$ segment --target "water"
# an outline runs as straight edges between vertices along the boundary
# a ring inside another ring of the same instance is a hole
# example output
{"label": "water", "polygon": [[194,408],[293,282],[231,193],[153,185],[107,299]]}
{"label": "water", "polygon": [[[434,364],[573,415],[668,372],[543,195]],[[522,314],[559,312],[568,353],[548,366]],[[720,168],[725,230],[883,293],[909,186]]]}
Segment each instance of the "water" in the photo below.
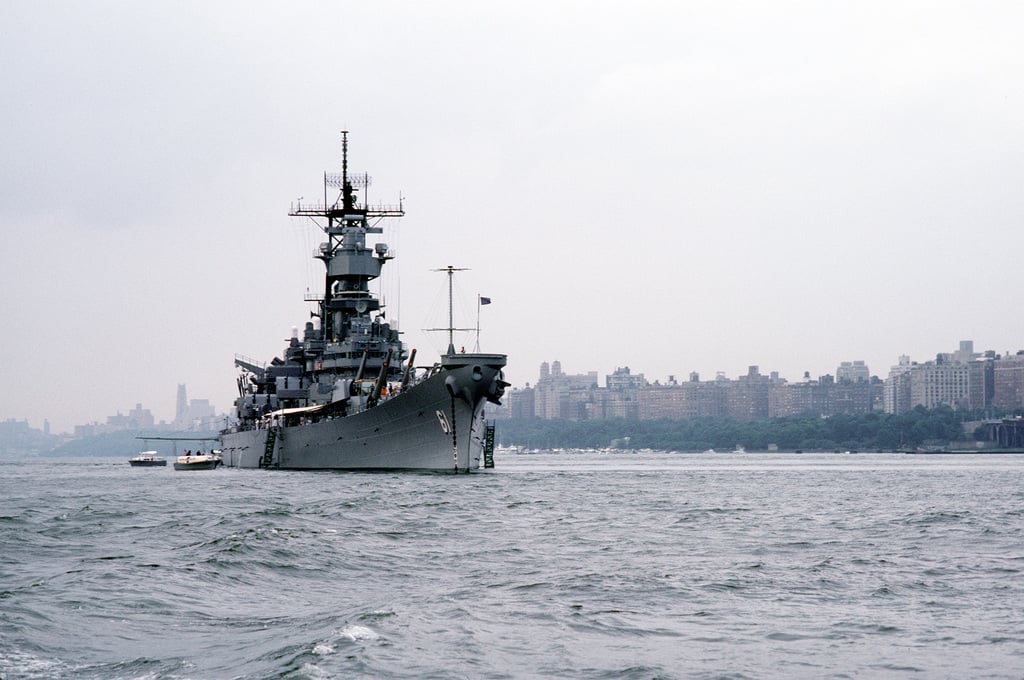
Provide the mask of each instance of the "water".
{"label": "water", "polygon": [[124,459],[37,461],[7,464],[0,485],[0,678],[624,678],[1021,677],[1024,672],[1024,456],[975,456],[560,453],[498,456],[495,471],[467,476],[285,472],[226,469],[204,472],[130,468]]}

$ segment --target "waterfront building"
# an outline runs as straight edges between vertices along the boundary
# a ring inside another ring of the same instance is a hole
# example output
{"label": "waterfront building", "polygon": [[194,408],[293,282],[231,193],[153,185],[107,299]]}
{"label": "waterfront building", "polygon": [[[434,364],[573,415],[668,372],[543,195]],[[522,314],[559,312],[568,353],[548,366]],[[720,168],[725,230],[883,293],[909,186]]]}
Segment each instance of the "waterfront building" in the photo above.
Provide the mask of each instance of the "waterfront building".
{"label": "waterfront building", "polygon": [[535,416],[546,419],[582,420],[587,418],[587,405],[591,400],[591,392],[598,387],[597,372],[593,371],[580,375],[570,375],[563,373],[559,361],[555,361],[549,366],[545,361],[541,366],[540,378],[535,385]]}
{"label": "waterfront building", "polygon": [[525,387],[520,389],[514,389],[510,392],[506,392],[509,396],[511,418],[532,418],[535,414],[535,390],[527,383]]}
{"label": "waterfront building", "polygon": [[708,417],[722,417],[727,415],[727,401],[729,381],[721,374],[713,381],[701,382],[697,373],[691,373],[690,381],[677,384],[672,381],[667,385],[654,385],[646,387],[638,393],[638,412],[640,420],[650,420],[665,419],[677,420]]}
{"label": "waterfront building", "polygon": [[822,376],[813,381],[805,371],[803,381],[796,383],[777,382],[772,384],[769,394],[769,417],[778,417],[813,414],[822,417],[844,414],[865,414],[881,408],[883,383],[877,378],[859,379],[852,382],[848,379],[839,382],[830,375]]}
{"label": "waterfront building", "polygon": [[969,408],[969,378],[970,372],[969,365],[956,362],[950,363],[947,357],[941,355],[936,362],[928,362],[913,366],[910,372],[910,403],[912,408],[920,405],[928,409],[934,408],[940,405],[946,405],[956,408]]}
{"label": "waterfront building", "polygon": [[993,405],[993,371],[999,360],[991,351],[983,355],[974,352],[973,341],[961,341],[957,351],[937,354],[935,360],[921,363],[911,362],[907,356],[901,356],[899,365],[893,367],[885,384],[885,409],[887,413],[899,414],[919,406],[930,409],[942,405],[960,409],[981,409]]}
{"label": "waterfront building", "polygon": [[994,396],[994,375],[995,353],[990,351],[983,356],[974,359],[969,362],[969,401],[971,409],[987,409],[993,406]]}
{"label": "waterfront building", "polygon": [[631,420],[639,419],[639,390],[619,390],[597,389],[592,392],[590,402],[585,405],[585,419],[621,418]]}
{"label": "waterfront building", "polygon": [[871,374],[864,360],[841,361],[834,376],[827,375],[812,379],[806,371],[801,381],[789,383],[774,372],[763,376],[756,365],[749,366],[747,374],[732,380],[720,372],[712,381],[701,381],[698,373],[690,373],[687,381],[680,383],[671,375],[665,383],[648,383],[643,374],[635,374],[627,367],[621,367],[606,375],[604,388],[598,385],[596,371],[578,375],[565,375],[559,361],[542,363],[536,387],[513,391],[508,412],[516,418],[533,417],[575,420],[615,418],[648,420],[724,417],[747,421],[765,418],[813,414],[822,417],[865,414],[881,410],[896,415],[920,406],[930,409],[944,404],[957,409],[1024,409],[1024,351],[1001,357],[992,352],[974,353],[973,341],[962,341],[955,352],[937,354],[934,361],[912,362],[907,354],[900,357],[884,382]]}
{"label": "waterfront building", "polygon": [[770,377],[759,374],[759,367],[755,365],[748,368],[748,374],[740,377],[735,381],[730,381],[727,397],[727,416],[738,420],[749,421],[767,418],[769,410],[769,387],[771,383]]}
{"label": "waterfront building", "polygon": [[992,405],[997,408],[1013,410],[1018,409],[1024,409],[1024,349],[1013,355],[1005,356],[993,362],[993,390]]}
{"label": "waterfront building", "polygon": [[769,402],[768,417],[778,417],[813,414],[820,416],[828,415],[832,412],[830,388],[834,381],[821,379],[811,380],[809,373],[805,372],[803,381],[795,383],[783,383],[772,385],[769,391]]}
{"label": "waterfront building", "polygon": [[843,361],[837,369],[835,379],[836,383],[852,382],[850,383],[863,382],[870,382],[870,373],[869,369],[863,360],[857,360],[853,361]]}
{"label": "waterfront building", "polygon": [[668,384],[666,385],[653,385],[639,392],[637,396],[638,408],[638,418],[642,420],[654,420],[665,419],[676,420],[694,417],[690,411],[689,391],[679,384]]}
{"label": "waterfront building", "polygon": [[587,419],[604,418],[622,418],[634,420],[639,418],[639,411],[638,394],[648,386],[643,374],[632,374],[629,367],[618,368],[610,375],[606,375],[606,386],[604,390],[593,390],[591,403],[587,407]]}
{"label": "waterfront building", "polygon": [[647,382],[643,374],[632,374],[628,366],[623,368],[616,368],[612,375],[606,375],[606,388],[614,391],[638,390],[646,386]]}
{"label": "waterfront building", "polygon": [[908,355],[900,355],[897,365],[891,367],[889,375],[884,384],[883,401],[883,408],[886,413],[899,414],[911,410],[910,381],[909,375],[913,366]]}
{"label": "waterfront building", "polygon": [[847,382],[835,384],[831,388],[833,392],[830,415],[845,414],[855,415],[870,413],[881,409],[883,382],[876,377],[869,377],[867,381]]}
{"label": "waterfront building", "polygon": [[722,376],[711,382],[702,382],[694,372],[688,382],[676,384],[673,380],[667,385],[648,385],[637,394],[637,408],[639,420],[686,420],[693,418],[722,417],[726,412],[726,385],[728,381]]}

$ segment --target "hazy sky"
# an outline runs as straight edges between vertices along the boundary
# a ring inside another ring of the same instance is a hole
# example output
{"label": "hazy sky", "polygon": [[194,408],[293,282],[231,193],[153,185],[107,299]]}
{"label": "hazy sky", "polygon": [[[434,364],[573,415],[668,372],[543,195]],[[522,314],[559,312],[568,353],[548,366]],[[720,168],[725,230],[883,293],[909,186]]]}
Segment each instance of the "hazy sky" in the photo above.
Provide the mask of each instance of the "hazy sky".
{"label": "hazy sky", "polygon": [[517,386],[536,381],[540,362],[558,359],[570,374],[627,366],[652,380],[689,374],[738,376],[752,363],[789,379],[834,372],[839,361],[861,359],[883,377],[901,353],[925,361],[967,339],[999,352],[1024,348],[1021,254],[1024,250],[1024,4],[1017,2],[289,2],[60,2],[11,0],[0,4],[1,296],[0,419],[17,418],[60,431],[144,404],[159,419],[173,419],[177,383],[227,411],[235,395],[235,352],[266,361],[281,352],[292,327],[308,320],[305,289],[320,290],[322,265],[309,257],[321,238],[309,224],[286,216],[292,200],[322,196],[322,172],[340,170],[340,129],[350,129],[350,169],[372,174],[371,201],[405,200],[407,216],[384,238],[398,253],[383,284],[390,312],[426,364],[447,344],[421,330],[443,323],[443,276],[430,270],[451,264],[472,269],[458,279],[466,326],[474,326],[477,293],[494,299],[483,311],[481,349],[509,354],[508,376]]}

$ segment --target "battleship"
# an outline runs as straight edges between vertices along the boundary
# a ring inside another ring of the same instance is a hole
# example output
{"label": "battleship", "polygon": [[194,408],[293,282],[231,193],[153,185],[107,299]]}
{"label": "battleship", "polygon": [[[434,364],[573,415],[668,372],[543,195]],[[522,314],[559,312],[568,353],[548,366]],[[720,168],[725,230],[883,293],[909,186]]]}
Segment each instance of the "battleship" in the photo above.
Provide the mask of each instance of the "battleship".
{"label": "battleship", "polygon": [[[324,203],[293,203],[289,215],[309,219],[326,237],[314,256],[325,265],[323,291],[305,297],[314,306],[300,336],[296,327],[282,355],[265,364],[236,354],[238,397],[235,403],[237,423],[220,433],[221,458],[226,467],[314,470],[398,470],[464,472],[493,466],[494,424],[486,418],[488,404],[499,404],[507,385],[502,372],[508,358],[504,354],[456,352],[453,339],[452,276],[459,269],[449,266],[441,270],[448,273],[448,350],[430,365],[415,365],[416,348],[408,352],[381,299],[369,287],[394,254],[386,243],[374,241],[388,219],[404,217],[402,202],[395,206],[369,206],[365,200],[369,175],[348,174],[348,132],[342,132],[342,173],[324,173]],[[332,190],[338,197],[329,202]]]}

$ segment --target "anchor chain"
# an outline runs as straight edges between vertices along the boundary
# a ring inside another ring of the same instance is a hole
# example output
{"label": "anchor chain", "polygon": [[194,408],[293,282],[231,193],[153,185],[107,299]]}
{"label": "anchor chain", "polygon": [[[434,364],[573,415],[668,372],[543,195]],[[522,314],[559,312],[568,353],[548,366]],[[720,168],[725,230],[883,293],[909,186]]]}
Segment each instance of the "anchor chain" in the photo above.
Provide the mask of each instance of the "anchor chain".
{"label": "anchor chain", "polygon": [[451,397],[451,412],[452,416],[451,421],[451,429],[453,449],[453,457],[454,471],[458,473],[458,449],[456,429],[455,395],[452,392]]}

